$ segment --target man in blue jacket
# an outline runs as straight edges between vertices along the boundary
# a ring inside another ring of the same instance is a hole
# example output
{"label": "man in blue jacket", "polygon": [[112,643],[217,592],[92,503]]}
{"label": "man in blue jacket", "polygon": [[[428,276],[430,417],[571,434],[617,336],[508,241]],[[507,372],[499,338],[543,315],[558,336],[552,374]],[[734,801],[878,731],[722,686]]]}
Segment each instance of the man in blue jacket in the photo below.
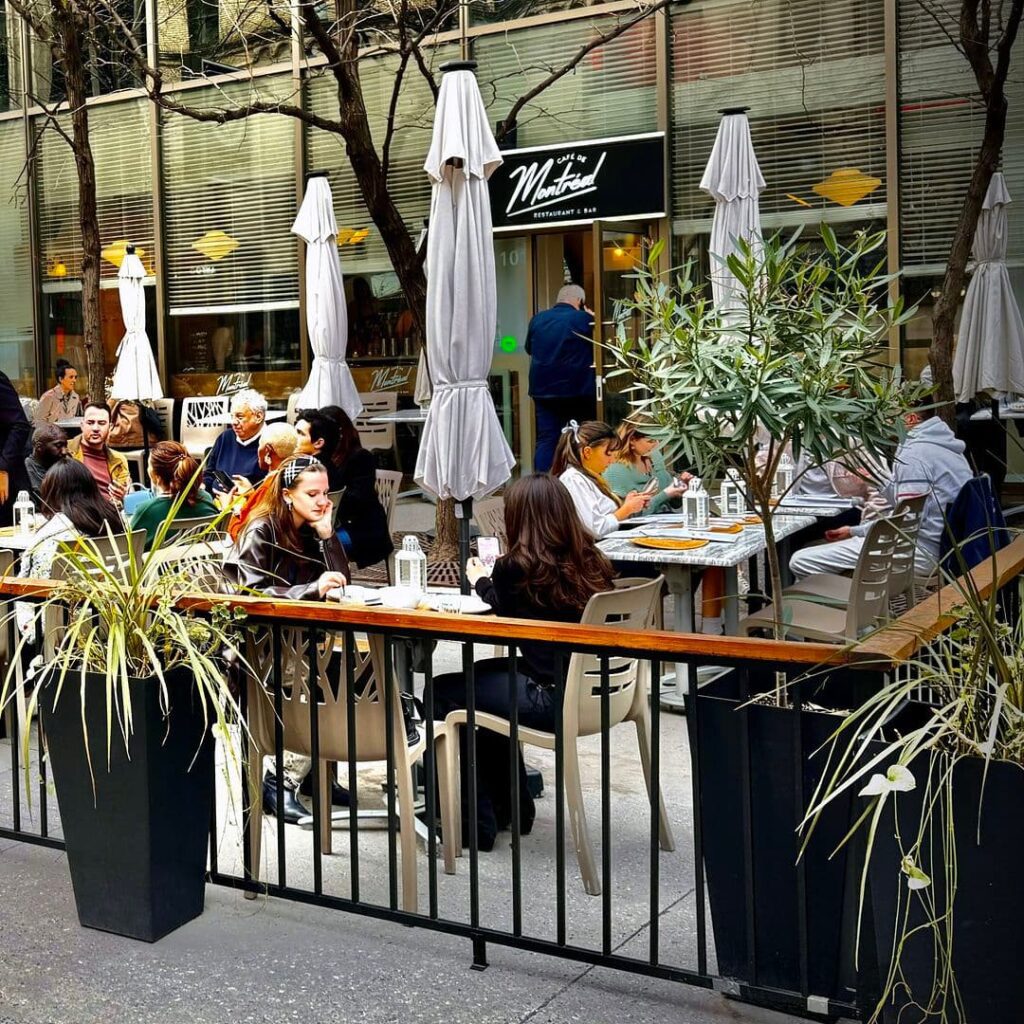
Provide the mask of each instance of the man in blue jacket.
{"label": "man in blue jacket", "polygon": [[529,393],[535,403],[537,434],[534,458],[534,472],[549,472],[561,429],[572,419],[582,422],[596,416],[594,359],[592,335],[593,315],[585,306],[585,292],[579,285],[569,284],[560,289],[554,306],[533,316],[528,327],[525,349],[531,360],[529,375]]}

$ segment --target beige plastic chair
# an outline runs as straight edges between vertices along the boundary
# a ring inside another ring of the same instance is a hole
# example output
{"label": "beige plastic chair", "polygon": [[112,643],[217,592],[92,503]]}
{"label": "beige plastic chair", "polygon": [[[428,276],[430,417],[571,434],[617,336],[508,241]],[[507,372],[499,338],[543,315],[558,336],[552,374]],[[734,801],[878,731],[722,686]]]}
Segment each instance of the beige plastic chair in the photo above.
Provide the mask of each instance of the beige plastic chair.
{"label": "beige plastic chair", "polygon": [[363,408],[355,423],[363,447],[368,450],[378,450],[389,449],[393,451],[396,467],[400,467],[396,427],[395,423],[375,424],[368,422],[372,417],[386,413],[397,412],[398,392],[359,393]]}
{"label": "beige plastic chair", "polygon": [[473,517],[482,536],[492,536],[498,538],[502,551],[506,553],[508,549],[504,510],[504,499],[500,497],[493,497],[475,503],[473,507]]}
{"label": "beige plastic chair", "polygon": [[174,440],[173,419],[175,399],[171,398],[163,398],[155,400],[151,403],[154,409],[160,417],[164,440]]}
{"label": "beige plastic chair", "polygon": [[215,442],[225,428],[226,424],[207,426],[201,425],[212,419],[226,416],[230,411],[230,396],[209,396],[187,397],[182,400],[181,443],[192,456],[201,460],[206,452]]}
{"label": "beige plastic chair", "polygon": [[[583,797],[577,742],[579,738],[601,733],[601,661],[596,655],[576,653],[569,660],[563,706],[563,730],[565,792],[570,824],[585,891],[592,896],[601,894],[600,876],[590,840]],[[651,734],[647,693],[648,673],[641,671],[641,660],[613,654],[608,657],[610,727],[629,721],[635,725],[645,782],[649,793],[656,780],[652,780],[650,745]],[[445,873],[454,874],[456,857],[461,855],[460,757],[458,729],[467,723],[467,711],[460,709],[451,712],[436,733],[438,780],[441,808]],[[656,615],[664,581],[661,577],[632,586],[594,595],[585,608],[581,621],[585,625],[603,625],[626,630],[649,628]],[[555,734],[519,726],[519,743],[555,750]],[[508,719],[478,711],[474,717],[478,726],[509,737],[511,729]],[[674,842],[659,785],[659,819],[660,847],[666,851],[674,850]]]}
{"label": "beige plastic chair", "polygon": [[[320,791],[320,846],[322,854],[332,853],[332,817],[330,800],[331,762],[349,762],[347,690],[350,684],[346,674],[342,636],[327,634],[316,651],[319,691],[318,715]],[[263,816],[261,799],[264,756],[275,754],[274,706],[270,686],[273,668],[273,650],[268,629],[257,635],[253,630],[247,638],[247,660],[258,676],[248,680],[248,783],[251,805],[248,818],[254,881],[259,879]],[[416,913],[418,904],[413,766],[426,746],[421,733],[418,743],[409,745],[395,679],[392,695],[392,736],[395,760],[394,771],[399,814],[403,910]],[[387,761],[387,723],[383,687],[384,645],[381,635],[370,635],[368,655],[356,650],[354,689],[356,749],[352,752],[357,763]],[[287,629],[280,631],[282,676],[284,683],[282,715],[284,749],[311,757],[309,672],[305,631]],[[337,679],[329,675],[334,671],[341,672]]]}
{"label": "beige plastic chair", "polygon": [[[888,604],[890,571],[899,528],[893,519],[877,519],[869,528],[850,583],[848,604],[840,606],[807,595],[805,599],[782,594],[784,631],[787,637],[831,643],[853,643],[865,633],[888,620],[889,614]],[[742,619],[739,624],[740,633],[749,635],[759,631],[771,631],[774,625],[772,608],[770,604],[763,609]]]}
{"label": "beige plastic chair", "polygon": [[[891,518],[898,530],[889,575],[889,603],[901,601],[903,610],[916,604],[915,584],[915,559],[916,545],[926,494],[901,500]],[[835,573],[816,573],[787,587],[783,593],[788,597],[809,597],[823,604],[845,605],[849,603],[853,577]]]}
{"label": "beige plastic chair", "polygon": [[294,390],[288,397],[286,407],[286,422],[291,425],[295,424],[297,417],[298,405],[301,393],[301,390]]}
{"label": "beige plastic chair", "polygon": [[377,496],[387,515],[389,533],[394,533],[394,516],[400,489],[404,476],[403,472],[377,469],[376,474],[375,487]]}

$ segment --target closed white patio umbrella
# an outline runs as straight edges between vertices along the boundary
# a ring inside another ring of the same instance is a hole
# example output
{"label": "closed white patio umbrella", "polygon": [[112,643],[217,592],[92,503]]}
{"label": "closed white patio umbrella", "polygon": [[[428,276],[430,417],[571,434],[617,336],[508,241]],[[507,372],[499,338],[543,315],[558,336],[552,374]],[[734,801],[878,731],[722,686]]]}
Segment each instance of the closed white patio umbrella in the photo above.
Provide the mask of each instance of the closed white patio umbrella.
{"label": "closed white patio umbrella", "polygon": [[330,185],[325,175],[315,174],[308,177],[306,193],[291,230],[306,242],[306,322],[313,358],[310,375],[299,396],[297,408],[321,408],[328,405],[340,406],[353,422],[363,409],[356,385],[346,362],[348,322],[340,257],[336,241],[337,228]]}
{"label": "closed white patio umbrella", "polygon": [[972,249],[975,266],[964,300],[958,342],[954,357],[953,378],[957,402],[968,402],[980,395],[1024,394],[1024,321],[1014,295],[1005,261],[1008,247],[1008,204],[1012,201],[1003,174],[997,171],[992,177],[979,218]]}
{"label": "closed white patio umbrella", "polygon": [[762,238],[759,209],[759,195],[766,186],[752,144],[749,124],[744,107],[724,110],[710,158],[699,186],[714,199],[716,204],[710,239],[712,293],[715,305],[724,312],[741,306],[735,278],[723,261],[738,249],[737,240],[748,241],[756,254],[760,254]]}
{"label": "closed white patio umbrella", "polygon": [[433,185],[427,244],[427,350],[433,393],[415,469],[416,483],[440,497],[464,502],[462,523],[468,529],[467,501],[483,498],[509,479],[515,461],[498,420],[488,386],[497,319],[492,223],[487,179],[501,161],[470,61],[445,64],[425,169]]}
{"label": "closed white patio umbrella", "polygon": [[119,268],[118,279],[118,291],[125,333],[116,352],[117,361],[113,372],[110,396],[116,400],[149,401],[164,398],[155,360],[146,331],[145,295],[143,281],[146,275],[144,267],[133,246],[129,245]]}

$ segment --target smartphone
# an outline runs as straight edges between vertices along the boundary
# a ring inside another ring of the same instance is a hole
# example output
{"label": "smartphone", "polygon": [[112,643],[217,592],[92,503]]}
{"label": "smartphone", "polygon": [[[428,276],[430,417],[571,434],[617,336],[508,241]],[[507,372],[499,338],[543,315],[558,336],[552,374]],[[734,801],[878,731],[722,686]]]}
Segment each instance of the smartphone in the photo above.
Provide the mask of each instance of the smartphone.
{"label": "smartphone", "polygon": [[641,492],[641,494],[647,495],[651,495],[657,492],[660,488],[660,483],[656,477],[652,477],[645,486]]}
{"label": "smartphone", "polygon": [[213,470],[212,475],[222,490],[226,493],[231,491],[235,485],[235,481],[226,472],[219,470]]}
{"label": "smartphone", "polygon": [[500,543],[498,537],[488,536],[482,536],[477,539],[478,554],[480,559],[487,569],[489,574],[493,569],[495,563],[500,554]]}

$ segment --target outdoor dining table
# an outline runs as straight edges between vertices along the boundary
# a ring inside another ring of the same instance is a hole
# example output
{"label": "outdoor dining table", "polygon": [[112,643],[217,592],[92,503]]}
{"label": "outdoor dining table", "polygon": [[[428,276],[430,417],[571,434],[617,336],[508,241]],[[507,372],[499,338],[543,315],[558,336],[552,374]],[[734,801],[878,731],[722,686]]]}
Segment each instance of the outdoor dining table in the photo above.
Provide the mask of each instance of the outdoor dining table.
{"label": "outdoor dining table", "polygon": [[[694,632],[693,577],[695,571],[714,567],[723,568],[725,575],[725,602],[724,619],[725,633],[734,635],[738,630],[739,614],[738,566],[766,549],[764,527],[759,524],[747,524],[735,540],[723,542],[711,540],[703,547],[686,550],[663,550],[638,546],[633,541],[638,531],[622,531],[597,543],[604,554],[615,561],[655,567],[664,575],[669,592],[675,598],[673,628],[678,632]],[[685,706],[685,696],[688,690],[688,667],[680,662],[676,667],[673,688],[662,692],[661,701],[664,707],[681,711]],[[792,515],[787,513],[773,516],[774,532],[777,540],[782,540],[815,522],[811,515]]]}

